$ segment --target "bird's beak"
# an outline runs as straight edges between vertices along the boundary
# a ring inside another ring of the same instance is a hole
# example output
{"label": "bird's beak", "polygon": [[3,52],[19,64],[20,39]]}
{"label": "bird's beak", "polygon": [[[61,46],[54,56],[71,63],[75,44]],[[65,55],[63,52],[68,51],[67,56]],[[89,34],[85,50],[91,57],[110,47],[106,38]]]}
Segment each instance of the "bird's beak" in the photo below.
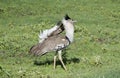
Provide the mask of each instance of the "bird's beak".
{"label": "bird's beak", "polygon": [[78,21],[74,20],[71,22],[75,23]]}

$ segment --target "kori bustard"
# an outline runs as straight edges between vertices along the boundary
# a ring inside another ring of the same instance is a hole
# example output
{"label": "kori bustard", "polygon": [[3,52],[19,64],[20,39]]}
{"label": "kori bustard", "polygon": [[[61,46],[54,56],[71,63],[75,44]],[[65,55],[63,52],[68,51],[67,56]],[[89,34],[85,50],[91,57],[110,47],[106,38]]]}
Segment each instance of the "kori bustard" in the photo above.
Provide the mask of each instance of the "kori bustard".
{"label": "kori bustard", "polygon": [[[62,59],[62,50],[72,43],[73,42],[74,32],[74,27],[73,23],[76,21],[73,21],[68,15],[64,15],[66,16],[62,19],[62,21],[57,24],[57,26],[50,30],[54,30],[47,36],[47,39],[46,37],[42,39],[44,40],[40,41],[41,42],[31,48],[30,51],[30,53],[32,53],[36,55],[40,55],[41,56],[49,52],[55,51],[56,52],[54,58],[54,70],[56,66],[56,61],[57,55],[58,53],[58,57],[63,66],[63,67],[66,71],[67,69]],[[66,33],[65,35],[61,34],[61,33],[64,29]]]}

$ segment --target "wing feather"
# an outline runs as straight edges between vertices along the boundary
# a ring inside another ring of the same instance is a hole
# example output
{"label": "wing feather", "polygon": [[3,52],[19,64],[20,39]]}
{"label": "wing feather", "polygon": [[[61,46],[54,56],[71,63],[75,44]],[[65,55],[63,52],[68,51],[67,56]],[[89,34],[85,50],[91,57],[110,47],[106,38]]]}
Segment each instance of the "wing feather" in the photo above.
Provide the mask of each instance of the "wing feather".
{"label": "wing feather", "polygon": [[40,34],[38,35],[39,37],[39,43],[41,43],[46,39],[51,36],[60,34],[64,29],[63,28],[62,22],[60,21],[57,23],[58,24],[53,27],[49,29],[47,29],[42,32],[40,30]]}

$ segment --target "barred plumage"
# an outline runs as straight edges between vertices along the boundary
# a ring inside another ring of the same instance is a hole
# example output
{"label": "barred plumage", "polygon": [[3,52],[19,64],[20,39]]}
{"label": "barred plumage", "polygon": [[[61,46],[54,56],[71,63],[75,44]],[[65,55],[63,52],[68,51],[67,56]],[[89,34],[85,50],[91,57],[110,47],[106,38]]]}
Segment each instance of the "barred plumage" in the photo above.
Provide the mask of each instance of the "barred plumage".
{"label": "barred plumage", "polygon": [[[47,33],[49,35],[44,35],[47,36],[43,38],[44,40],[31,48],[30,51],[30,53],[37,55],[41,55],[40,56],[52,51],[56,51],[58,53],[58,57],[62,64],[65,70],[67,70],[62,60],[62,58],[61,51],[65,48],[73,41],[74,29],[73,22],[75,21],[71,20],[71,19],[67,14],[63,19],[62,21],[57,24],[58,27],[54,29],[55,28],[49,30],[47,30]],[[56,59],[57,55],[55,55],[54,58],[54,69],[56,64]],[[64,28],[66,33],[65,35],[61,34],[62,31],[63,33]],[[51,30],[53,31],[51,32],[51,31],[50,30]],[[48,33],[49,31],[50,33]]]}

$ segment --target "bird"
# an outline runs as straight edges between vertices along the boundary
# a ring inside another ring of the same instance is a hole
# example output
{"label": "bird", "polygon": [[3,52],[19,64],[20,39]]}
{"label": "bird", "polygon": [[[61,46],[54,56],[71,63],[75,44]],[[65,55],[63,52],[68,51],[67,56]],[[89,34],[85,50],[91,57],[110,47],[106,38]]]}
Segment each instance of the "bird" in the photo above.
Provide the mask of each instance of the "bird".
{"label": "bird", "polygon": [[65,30],[65,34],[61,34],[59,31],[59,35],[57,32],[57,34],[54,32],[52,32],[52,34],[41,42],[37,44],[32,47],[31,46],[30,53],[31,53],[35,55],[37,55],[41,56],[46,54],[47,53],[52,52],[56,52],[54,58],[54,70],[56,67],[56,62],[57,56],[60,61],[64,69],[67,70],[67,69],[63,61],[62,56],[62,51],[72,43],[74,38],[74,22],[77,22],[75,21],[74,21],[66,14],[62,20],[62,21],[57,24],[61,26],[57,28],[60,28],[62,26],[65,28],[61,28],[61,31]]}

